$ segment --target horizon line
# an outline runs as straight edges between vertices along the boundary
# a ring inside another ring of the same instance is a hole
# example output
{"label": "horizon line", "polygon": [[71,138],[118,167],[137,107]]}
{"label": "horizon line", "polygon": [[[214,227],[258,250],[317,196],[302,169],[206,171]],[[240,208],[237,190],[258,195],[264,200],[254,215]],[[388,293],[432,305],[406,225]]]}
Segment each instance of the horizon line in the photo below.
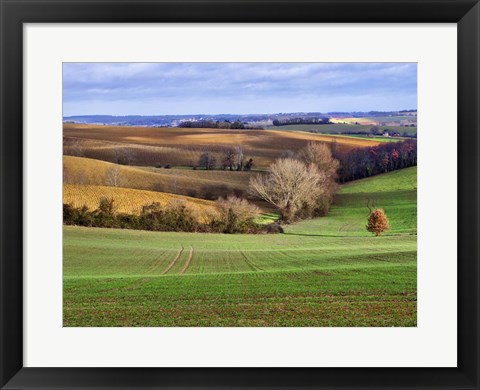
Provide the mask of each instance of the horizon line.
{"label": "horizon line", "polygon": [[104,116],[117,117],[122,116],[126,117],[131,116],[145,117],[150,116],[213,116],[230,115],[232,116],[237,115],[241,116],[250,115],[271,115],[294,114],[324,114],[347,113],[363,113],[376,112],[380,113],[397,112],[409,112],[416,111],[419,109],[416,108],[412,109],[389,110],[347,111],[331,111],[327,112],[313,111],[298,111],[286,112],[264,113],[218,113],[214,114],[200,113],[172,114],[87,114],[65,115],[61,116],[65,118],[71,117],[94,116]]}

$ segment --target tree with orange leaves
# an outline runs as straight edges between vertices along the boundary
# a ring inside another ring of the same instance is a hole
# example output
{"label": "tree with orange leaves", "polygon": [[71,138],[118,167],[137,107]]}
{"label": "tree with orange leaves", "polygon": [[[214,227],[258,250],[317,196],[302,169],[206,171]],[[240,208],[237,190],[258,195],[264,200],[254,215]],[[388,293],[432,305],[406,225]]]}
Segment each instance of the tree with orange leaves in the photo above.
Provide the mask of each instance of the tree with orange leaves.
{"label": "tree with orange leaves", "polygon": [[373,233],[377,236],[381,235],[381,234],[389,229],[389,225],[387,217],[383,209],[373,209],[370,213],[366,227],[369,232]]}

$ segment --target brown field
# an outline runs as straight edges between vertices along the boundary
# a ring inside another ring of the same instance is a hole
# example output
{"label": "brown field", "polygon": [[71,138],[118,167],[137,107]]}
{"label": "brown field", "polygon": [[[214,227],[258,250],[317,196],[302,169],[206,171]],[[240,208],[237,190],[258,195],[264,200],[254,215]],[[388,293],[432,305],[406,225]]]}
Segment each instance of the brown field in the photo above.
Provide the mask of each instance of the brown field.
{"label": "brown field", "polygon": [[131,188],[145,190],[165,192],[189,196],[213,199],[231,194],[243,195],[248,186],[249,180],[254,172],[211,171],[187,169],[168,169],[148,167],[139,167],[125,166],[87,158],[70,156],[64,156],[64,184],[78,184],[108,186],[113,186],[111,175],[113,170],[117,170],[117,187]]}
{"label": "brown field", "polygon": [[87,206],[90,210],[94,210],[98,207],[100,199],[103,197],[114,199],[114,203],[118,212],[139,215],[143,206],[156,202],[165,205],[172,201],[185,201],[187,206],[196,212],[200,217],[209,212],[213,213],[215,209],[214,203],[210,201],[188,197],[164,193],[126,188],[110,187],[106,186],[84,185],[65,184],[63,188],[63,203],[70,204],[75,207]]}
{"label": "brown field", "polygon": [[243,146],[245,158],[253,158],[255,168],[265,168],[287,150],[299,150],[312,141],[334,143],[339,151],[360,147],[364,147],[378,144],[376,140],[371,140],[340,137],[324,136],[317,134],[276,130],[241,130],[207,129],[162,128],[90,125],[76,124],[64,124],[65,154],[74,154],[113,162],[123,148],[131,160],[130,165],[147,165],[151,166],[168,164],[175,165],[195,165],[199,155],[207,150],[217,154],[220,161],[222,150],[227,147]]}

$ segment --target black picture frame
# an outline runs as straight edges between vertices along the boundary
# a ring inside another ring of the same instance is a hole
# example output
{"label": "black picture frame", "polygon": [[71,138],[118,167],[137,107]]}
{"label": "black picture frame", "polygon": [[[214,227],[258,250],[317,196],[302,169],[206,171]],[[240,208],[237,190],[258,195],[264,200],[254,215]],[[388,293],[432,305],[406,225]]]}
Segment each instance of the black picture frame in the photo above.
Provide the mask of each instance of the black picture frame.
{"label": "black picture frame", "polygon": [[[71,389],[75,388],[98,389],[120,388],[231,389],[296,389],[301,388],[332,389],[336,388],[349,389],[479,389],[479,341],[479,203],[479,180],[480,36],[480,9],[479,0],[274,0],[245,1],[233,0],[126,0],[122,1],[102,0],[0,0],[1,25],[0,174],[0,389]],[[314,23],[456,23],[458,28],[458,368],[31,368],[23,367],[23,199],[23,23],[172,23],[176,22],[275,23],[279,22]]]}

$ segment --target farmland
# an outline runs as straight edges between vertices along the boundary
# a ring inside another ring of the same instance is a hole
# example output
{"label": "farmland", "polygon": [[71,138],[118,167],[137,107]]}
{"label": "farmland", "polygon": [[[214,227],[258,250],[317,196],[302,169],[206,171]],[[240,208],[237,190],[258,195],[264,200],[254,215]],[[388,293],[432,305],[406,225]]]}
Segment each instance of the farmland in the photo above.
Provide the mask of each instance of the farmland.
{"label": "farmland", "polygon": [[[327,217],[308,220],[287,226],[283,235],[229,235],[132,231],[64,226],[64,326],[416,326],[416,168],[409,168],[350,183],[341,187],[334,206]],[[374,237],[365,230],[368,199],[386,210],[392,228],[384,236]]]}
{"label": "farmland", "polygon": [[213,199],[228,193],[243,191],[248,185],[252,172],[231,172],[216,170],[212,171],[185,169],[167,169],[151,167],[125,166],[82,157],[64,156],[64,183],[71,184],[105,186],[111,185],[112,178],[108,176],[111,172],[115,173],[116,186],[144,190],[164,192],[175,194]]}
{"label": "farmland", "polygon": [[399,112],[395,115],[382,115],[362,117],[332,117],[331,120],[334,123],[359,124],[362,125],[379,125],[388,124],[392,125],[397,124],[417,124],[417,116],[416,112],[414,113],[399,115]]}
{"label": "farmland", "polygon": [[130,155],[130,165],[154,166],[158,165],[189,166],[195,165],[201,153],[207,151],[220,155],[226,147],[234,147],[241,145],[247,158],[253,158],[255,168],[266,168],[287,149],[295,151],[304,147],[310,142],[316,142],[335,143],[338,151],[347,151],[353,148],[377,145],[379,141],[368,139],[324,136],[305,132],[297,132],[278,130],[238,130],[220,129],[168,128],[129,127],[70,124],[66,123],[64,127],[64,136],[67,141],[64,147],[65,154],[86,157],[113,162],[118,158],[118,154],[123,152]]}
{"label": "farmland", "polygon": [[129,188],[120,188],[108,186],[80,185],[64,184],[63,199],[64,203],[77,207],[87,206],[88,209],[95,210],[98,206],[101,198],[114,199],[116,210],[121,213],[126,213],[135,215],[139,215],[143,206],[156,202],[164,206],[175,201],[182,201],[192,210],[203,213],[214,210],[213,202],[206,200],[171,194],[151,191],[138,190]]}
{"label": "farmland", "polygon": [[66,62],[62,64],[63,168],[63,327],[415,327],[417,323],[417,63],[231,63],[227,62],[109,63],[84,63]]}
{"label": "farmland", "polygon": [[[303,124],[276,126],[269,126],[265,128],[269,129],[287,131],[297,131],[310,132],[322,134],[331,134],[354,133],[362,133],[366,135],[371,133],[372,124],[367,125],[338,122],[333,124],[313,124],[311,125]],[[405,133],[409,135],[413,135],[417,133],[417,127],[411,127],[392,125],[393,126],[377,125],[380,132],[386,131],[393,132],[397,132],[402,135]]]}

